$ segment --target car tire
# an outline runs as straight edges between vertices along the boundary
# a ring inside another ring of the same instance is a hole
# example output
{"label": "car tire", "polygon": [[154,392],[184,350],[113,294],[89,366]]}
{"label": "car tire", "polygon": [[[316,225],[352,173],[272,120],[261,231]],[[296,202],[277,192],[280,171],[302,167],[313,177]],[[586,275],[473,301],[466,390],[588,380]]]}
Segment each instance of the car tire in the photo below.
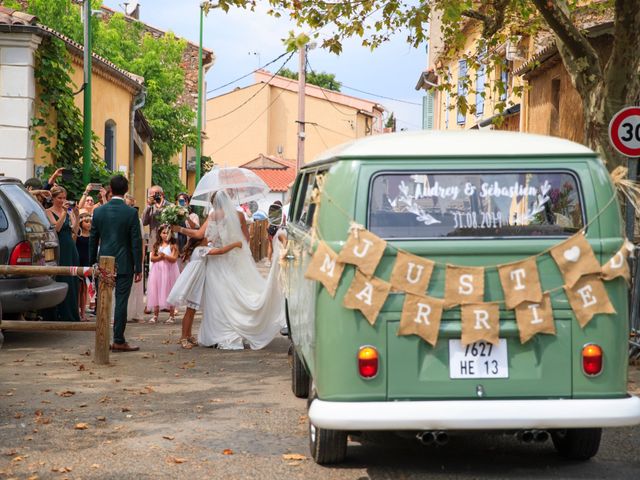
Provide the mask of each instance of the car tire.
{"label": "car tire", "polygon": [[292,342],[290,348],[292,351],[291,355],[292,359],[291,367],[292,377],[292,390],[294,395],[298,398],[307,398],[309,394],[309,385],[310,381],[309,376],[303,363],[295,349],[295,347]]}
{"label": "car tire", "polygon": [[554,446],[559,454],[567,459],[576,460],[588,460],[597,454],[600,444],[602,432],[602,428],[586,428],[584,429],[572,429],[551,431],[551,435]]}
{"label": "car tire", "polygon": [[[330,430],[317,427],[309,420],[308,425],[310,453],[315,462],[320,465],[327,465],[341,463],[346,458],[348,439],[348,432],[335,430]],[[310,381],[308,407],[309,409],[316,396],[315,389],[312,385],[312,381]]]}

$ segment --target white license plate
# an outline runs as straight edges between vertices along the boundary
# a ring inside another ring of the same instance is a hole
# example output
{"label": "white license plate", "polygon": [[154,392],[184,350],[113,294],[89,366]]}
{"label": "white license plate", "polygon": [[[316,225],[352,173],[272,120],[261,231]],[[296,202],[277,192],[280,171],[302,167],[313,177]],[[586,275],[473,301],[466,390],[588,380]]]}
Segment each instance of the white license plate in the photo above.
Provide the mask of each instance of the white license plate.
{"label": "white license plate", "polygon": [[507,339],[499,339],[499,345],[493,345],[488,342],[481,341],[466,346],[462,345],[461,341],[451,339],[449,342],[449,371],[451,379],[497,378],[508,378],[509,374],[508,370]]}

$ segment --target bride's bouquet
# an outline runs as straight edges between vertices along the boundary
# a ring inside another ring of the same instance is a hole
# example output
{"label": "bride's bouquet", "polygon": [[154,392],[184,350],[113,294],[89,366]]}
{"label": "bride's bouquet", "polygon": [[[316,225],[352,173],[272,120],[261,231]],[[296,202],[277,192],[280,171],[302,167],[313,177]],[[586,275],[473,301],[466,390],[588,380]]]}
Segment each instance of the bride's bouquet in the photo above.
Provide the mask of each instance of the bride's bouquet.
{"label": "bride's bouquet", "polygon": [[189,213],[187,208],[173,204],[169,204],[162,209],[159,215],[159,220],[161,224],[178,225],[182,225],[185,221]]}

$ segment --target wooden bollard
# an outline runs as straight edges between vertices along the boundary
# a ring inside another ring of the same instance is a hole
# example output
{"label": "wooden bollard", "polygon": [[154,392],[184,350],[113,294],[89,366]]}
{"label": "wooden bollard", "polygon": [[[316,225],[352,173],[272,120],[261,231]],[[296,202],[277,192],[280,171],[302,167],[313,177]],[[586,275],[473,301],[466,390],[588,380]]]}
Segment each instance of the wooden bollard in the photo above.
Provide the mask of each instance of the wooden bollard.
{"label": "wooden bollard", "polygon": [[111,276],[115,273],[115,257],[102,256],[99,261],[100,270],[110,277],[108,280],[101,279],[98,286],[98,292],[95,343],[94,362],[99,365],[104,365],[109,363],[110,340],[110,324],[112,307],[113,289],[113,284],[116,278]]}

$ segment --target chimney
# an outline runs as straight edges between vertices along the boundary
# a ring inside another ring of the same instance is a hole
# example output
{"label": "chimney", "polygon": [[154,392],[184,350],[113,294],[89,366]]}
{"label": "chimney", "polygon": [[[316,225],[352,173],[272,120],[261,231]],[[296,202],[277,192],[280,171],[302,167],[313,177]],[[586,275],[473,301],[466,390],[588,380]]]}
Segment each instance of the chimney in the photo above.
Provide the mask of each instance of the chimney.
{"label": "chimney", "polygon": [[140,16],[140,4],[137,4],[135,8],[131,13],[129,16],[132,18],[139,20]]}

